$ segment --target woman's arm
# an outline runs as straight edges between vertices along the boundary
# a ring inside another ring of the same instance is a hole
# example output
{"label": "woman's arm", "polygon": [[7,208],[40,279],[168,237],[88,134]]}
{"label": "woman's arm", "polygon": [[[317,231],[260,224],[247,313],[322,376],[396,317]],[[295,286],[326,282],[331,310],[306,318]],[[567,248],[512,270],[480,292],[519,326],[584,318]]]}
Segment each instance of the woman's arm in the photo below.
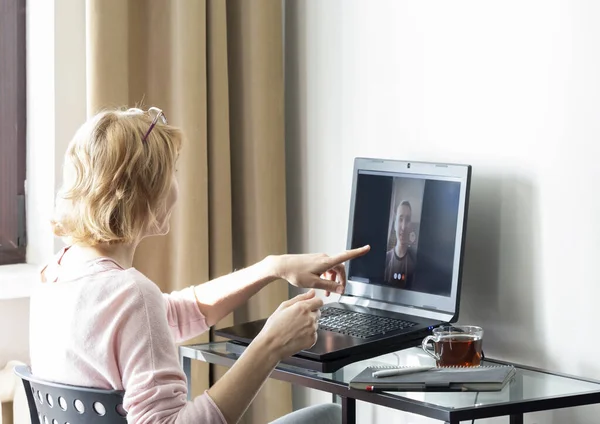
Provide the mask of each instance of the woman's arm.
{"label": "woman's arm", "polygon": [[206,323],[209,327],[215,324],[234,310],[242,305],[249,299],[268,284],[277,278],[276,271],[276,263],[277,259],[274,257],[268,257],[249,267],[215,279],[194,287],[194,291],[199,309],[206,319]]}
{"label": "woman's arm", "polygon": [[246,410],[269,375],[280,360],[301,350],[313,346],[317,339],[317,322],[320,315],[319,308],[323,305],[323,301],[315,296],[314,290],[308,292],[282,303],[267,321],[261,332],[249,346],[244,353],[228,371],[207,392],[229,423],[236,423]]}
{"label": "woman's arm", "polygon": [[206,283],[163,295],[166,303],[167,318],[176,343],[196,336],[202,333],[240,306],[260,290],[275,279],[276,266],[277,258],[269,257],[259,262],[242,270],[212,280]]}
{"label": "woman's arm", "polygon": [[109,318],[106,322],[106,329],[116,336],[107,338],[106,352],[116,352],[116,361],[108,361],[113,368],[112,372],[119,376],[125,392],[123,405],[128,414],[128,422],[139,424],[225,424],[226,420],[212,398],[206,392],[192,401],[186,401],[187,394],[186,379],[179,363],[177,353],[165,315],[165,303],[157,286],[137,271],[130,271],[124,277],[134,276],[132,280],[124,279],[118,287],[121,291],[120,302],[114,302]]}
{"label": "woman's arm", "polygon": [[281,278],[300,288],[307,288],[322,289],[328,292],[343,293],[346,285],[346,272],[344,268],[344,262],[362,256],[370,250],[369,245],[356,249],[348,250],[333,256],[328,256],[323,253],[296,255],[269,256],[261,261],[249,267],[213,280],[195,287],[196,300],[208,326],[212,326],[235,309],[243,304],[271,281]]}
{"label": "woman's arm", "polygon": [[186,381],[178,361],[176,347],[173,343],[167,321],[164,317],[166,313],[164,301],[157,286],[140,273],[133,271],[133,280],[124,280],[120,286],[123,301],[117,303],[118,314],[111,310],[110,316],[113,321],[106,324],[119,337],[109,340],[114,343],[107,350],[118,353],[116,366],[125,390],[124,406],[128,413],[128,422],[139,424],[221,424],[237,422],[254,398],[257,392],[279,360],[315,343],[319,309],[323,303],[312,290],[285,302],[270,316],[261,332],[234,366],[210,389],[192,401],[186,401],[187,394]]}
{"label": "woman's arm", "polygon": [[[207,325],[211,326],[240,306],[269,283],[279,278],[284,279],[297,287],[322,289],[331,292],[343,293],[346,281],[344,262],[365,254],[370,250],[369,245],[332,256],[324,254],[309,254],[270,256],[259,262],[249,267],[215,279],[194,287],[197,302],[201,312],[206,318]],[[320,278],[323,274],[327,278]]]}
{"label": "woman's arm", "polygon": [[235,363],[207,392],[223,415],[227,423],[236,423],[245,412],[268,377],[280,360],[280,354],[276,351],[264,340],[257,339],[248,346],[243,354]]}

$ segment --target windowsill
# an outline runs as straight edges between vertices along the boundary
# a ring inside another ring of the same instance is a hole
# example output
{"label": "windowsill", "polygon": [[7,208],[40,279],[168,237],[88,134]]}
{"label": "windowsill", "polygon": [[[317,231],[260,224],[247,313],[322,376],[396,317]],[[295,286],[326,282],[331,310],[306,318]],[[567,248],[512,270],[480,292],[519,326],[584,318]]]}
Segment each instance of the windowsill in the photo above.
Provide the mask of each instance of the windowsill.
{"label": "windowsill", "polygon": [[28,264],[18,264],[16,265],[4,265],[0,266],[0,300],[5,299],[13,299],[29,297],[34,283],[39,280],[39,266]]}

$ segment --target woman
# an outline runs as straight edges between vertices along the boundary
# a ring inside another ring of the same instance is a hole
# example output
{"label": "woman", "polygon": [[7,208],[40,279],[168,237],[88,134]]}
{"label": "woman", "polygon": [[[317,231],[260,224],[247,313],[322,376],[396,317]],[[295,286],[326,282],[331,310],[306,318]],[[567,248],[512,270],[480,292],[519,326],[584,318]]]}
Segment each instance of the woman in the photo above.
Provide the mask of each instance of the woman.
{"label": "woman", "polygon": [[232,368],[204,394],[188,402],[185,378],[180,368],[175,343],[199,335],[246,301],[271,281],[282,278],[299,287],[343,293],[345,284],[344,262],[367,252],[368,246],[331,257],[322,254],[270,256],[252,266],[206,283],[169,294],[162,294],[155,284],[132,266],[135,249],[144,237],[168,233],[170,215],[179,193],[175,171],[183,136],[177,128],[168,125],[162,111],[152,107],[147,113],[138,109],[102,112],[90,119],[77,131],[65,155],[63,188],[58,192],[56,216],[52,223],[55,234],[66,239],[69,244],[44,269],[31,300],[31,357],[33,374],[43,379],[81,386],[125,390],[124,406],[130,423],[234,423],[240,418],[279,360],[314,345],[321,301],[312,290],[282,303],[269,319],[259,335]]}

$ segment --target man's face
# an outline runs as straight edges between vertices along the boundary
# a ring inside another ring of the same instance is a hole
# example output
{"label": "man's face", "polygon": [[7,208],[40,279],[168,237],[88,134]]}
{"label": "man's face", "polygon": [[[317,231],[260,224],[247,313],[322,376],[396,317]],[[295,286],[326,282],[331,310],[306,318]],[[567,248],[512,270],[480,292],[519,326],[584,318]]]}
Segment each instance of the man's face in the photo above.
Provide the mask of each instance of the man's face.
{"label": "man's face", "polygon": [[412,212],[410,207],[406,205],[401,205],[398,209],[396,214],[395,221],[395,227],[396,235],[398,242],[402,245],[407,243],[408,239],[409,226],[411,221],[411,216]]}

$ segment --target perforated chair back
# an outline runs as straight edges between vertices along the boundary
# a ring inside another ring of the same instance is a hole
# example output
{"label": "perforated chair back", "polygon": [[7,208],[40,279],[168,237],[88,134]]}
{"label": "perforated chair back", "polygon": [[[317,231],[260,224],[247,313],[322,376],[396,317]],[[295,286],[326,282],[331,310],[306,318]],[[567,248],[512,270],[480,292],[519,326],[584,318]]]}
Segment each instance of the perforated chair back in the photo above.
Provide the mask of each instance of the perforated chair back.
{"label": "perforated chair back", "polygon": [[126,414],[123,408],[123,391],[95,389],[55,383],[41,380],[33,376],[28,366],[17,366],[14,371],[22,380],[29,405],[31,424],[126,424]]}

